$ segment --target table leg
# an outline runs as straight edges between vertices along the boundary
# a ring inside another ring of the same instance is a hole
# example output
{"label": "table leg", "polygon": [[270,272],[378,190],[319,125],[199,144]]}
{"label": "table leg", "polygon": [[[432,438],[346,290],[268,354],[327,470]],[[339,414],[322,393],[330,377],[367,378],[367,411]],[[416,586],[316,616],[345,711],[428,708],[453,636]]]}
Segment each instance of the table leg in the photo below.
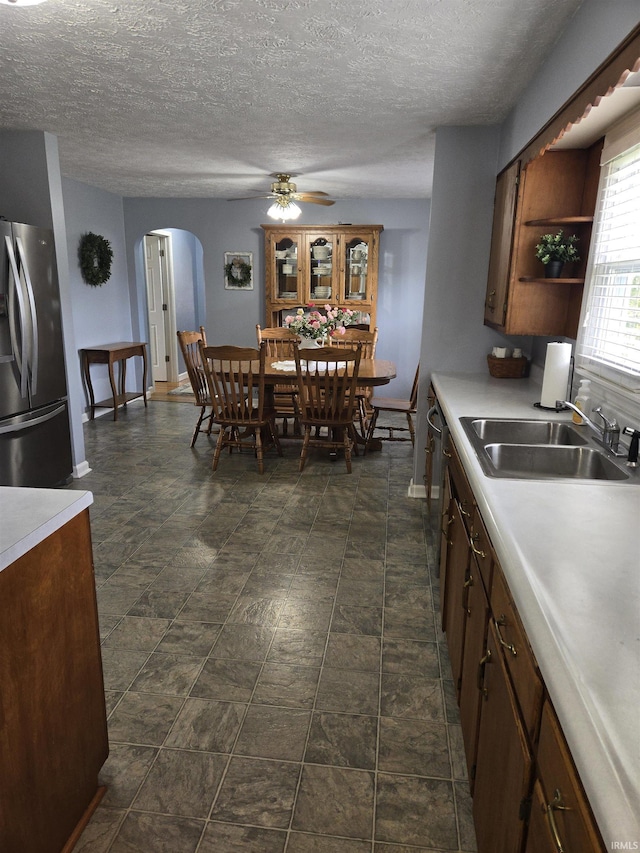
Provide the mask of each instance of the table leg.
{"label": "table leg", "polygon": [[83,352],[82,360],[83,366],[83,371],[86,385],[89,396],[90,408],[90,420],[95,419],[95,400],[90,371],[90,362],[87,354]]}
{"label": "table leg", "polygon": [[148,369],[147,356],[147,346],[145,342],[142,347],[143,369],[143,398],[145,407],[147,407],[147,373]]}
{"label": "table leg", "polygon": [[117,422],[118,416],[118,397],[117,390],[115,382],[113,364],[113,359],[109,358],[108,367],[110,385],[111,387],[113,398],[114,415],[113,420]]}

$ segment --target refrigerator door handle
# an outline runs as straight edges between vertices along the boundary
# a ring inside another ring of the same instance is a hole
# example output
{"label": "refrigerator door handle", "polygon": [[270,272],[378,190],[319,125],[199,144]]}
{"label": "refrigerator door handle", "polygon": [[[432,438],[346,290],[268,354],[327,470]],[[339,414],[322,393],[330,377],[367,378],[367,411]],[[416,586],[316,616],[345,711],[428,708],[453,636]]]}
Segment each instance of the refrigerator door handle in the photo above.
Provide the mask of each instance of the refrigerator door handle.
{"label": "refrigerator door handle", "polygon": [[[13,279],[13,289],[9,281],[9,327],[12,350],[20,376],[20,393],[23,398],[27,398],[27,350],[25,308],[17,264],[12,242],[10,236],[5,236],[5,241],[10,267],[10,275]],[[17,296],[20,324],[20,334],[21,350],[19,350],[15,325],[15,309],[14,300]]]}
{"label": "refrigerator door handle", "polygon": [[15,419],[13,423],[0,426],[0,435],[20,432],[24,430],[50,420],[65,411],[65,404],[61,404],[46,413],[29,419]]}
{"label": "refrigerator door handle", "polygon": [[30,361],[31,394],[35,395],[37,391],[37,385],[39,354],[39,349],[37,315],[34,294],[23,244],[21,238],[17,236],[16,241],[21,261],[23,271],[28,295],[31,317],[31,327],[32,333]]}

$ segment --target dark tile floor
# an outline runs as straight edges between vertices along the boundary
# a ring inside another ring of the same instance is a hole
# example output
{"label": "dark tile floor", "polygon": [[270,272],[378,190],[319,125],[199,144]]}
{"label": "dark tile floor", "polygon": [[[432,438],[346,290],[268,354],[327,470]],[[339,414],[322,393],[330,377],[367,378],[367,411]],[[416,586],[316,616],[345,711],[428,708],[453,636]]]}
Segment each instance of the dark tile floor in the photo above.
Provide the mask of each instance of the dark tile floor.
{"label": "dark tile floor", "polygon": [[70,487],[93,491],[92,524],[111,753],[100,778],[109,789],[76,848],[77,853],[412,853],[475,850],[461,734],[445,650],[436,624],[437,588],[425,502],[406,498],[412,455],[410,445],[385,443],[381,452],[354,459],[353,474],[348,476],[343,462],[313,451],[302,475],[298,473],[298,445],[285,443],[283,460],[269,452],[262,477],[251,454],[223,455],[217,474],[211,474],[212,443],[201,435],[194,450],[188,448],[197,410],[184,403],[136,402],[114,422],[108,416],[84,425],[90,474]]}

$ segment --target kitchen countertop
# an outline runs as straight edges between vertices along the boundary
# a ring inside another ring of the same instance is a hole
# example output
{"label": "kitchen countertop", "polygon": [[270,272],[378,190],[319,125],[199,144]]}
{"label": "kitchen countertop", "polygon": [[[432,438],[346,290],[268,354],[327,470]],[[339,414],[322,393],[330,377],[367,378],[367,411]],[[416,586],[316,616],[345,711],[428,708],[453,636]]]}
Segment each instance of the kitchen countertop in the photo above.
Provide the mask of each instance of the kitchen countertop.
{"label": "kitchen countertop", "polygon": [[92,493],[87,491],[30,488],[0,487],[0,571],[6,568],[93,503]]}
{"label": "kitchen countertop", "polygon": [[487,375],[435,374],[431,380],[523,623],[607,848],[618,849],[613,842],[640,843],[640,550],[638,532],[640,520],[640,476],[637,485],[591,481],[539,481],[488,477],[483,473],[472,446],[458,419],[463,416],[569,421],[572,414],[543,411],[532,406],[540,397],[540,386],[530,380],[496,379]]}

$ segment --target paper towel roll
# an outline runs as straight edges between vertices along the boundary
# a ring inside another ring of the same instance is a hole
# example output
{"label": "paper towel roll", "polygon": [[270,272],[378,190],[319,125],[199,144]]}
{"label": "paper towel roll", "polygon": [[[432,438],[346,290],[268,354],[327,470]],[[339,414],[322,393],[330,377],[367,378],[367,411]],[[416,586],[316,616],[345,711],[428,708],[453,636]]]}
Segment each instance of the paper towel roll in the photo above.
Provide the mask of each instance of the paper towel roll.
{"label": "paper towel roll", "polygon": [[554,409],[558,400],[565,400],[568,392],[568,383],[572,346],[568,343],[552,342],[547,345],[541,397],[541,406]]}

